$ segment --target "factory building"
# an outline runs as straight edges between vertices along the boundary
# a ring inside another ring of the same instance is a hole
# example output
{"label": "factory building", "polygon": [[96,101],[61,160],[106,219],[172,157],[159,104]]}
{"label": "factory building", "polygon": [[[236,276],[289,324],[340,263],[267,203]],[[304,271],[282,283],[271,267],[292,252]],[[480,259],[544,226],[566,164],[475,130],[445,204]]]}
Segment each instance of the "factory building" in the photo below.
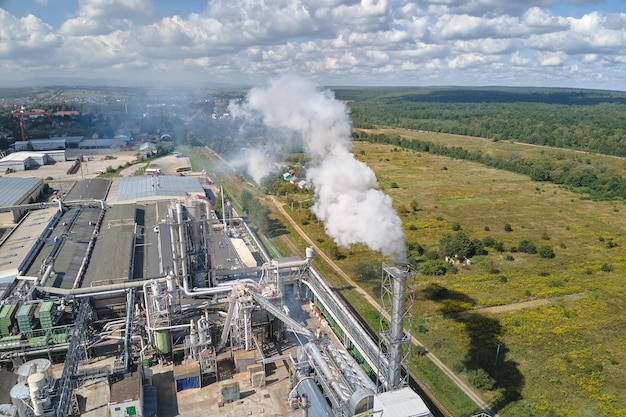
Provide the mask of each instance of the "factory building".
{"label": "factory building", "polygon": [[[6,285],[0,301],[0,362],[6,366],[37,360],[26,373],[26,382],[17,378],[10,394],[19,417],[79,415],[86,410],[77,396],[100,390],[103,399],[97,407],[107,410],[109,416],[152,416],[176,398],[202,399],[207,391],[200,413],[220,415],[228,407],[242,406],[232,414],[259,415],[261,402],[278,408],[274,414],[295,416],[306,410],[310,416],[352,416],[381,409],[383,416],[426,415],[430,414],[398,414],[383,394],[406,388],[399,355],[387,346],[382,356],[380,347],[311,265],[315,253],[307,247],[305,257],[271,258],[254,232],[233,212],[227,220],[218,218],[200,183],[193,177],[131,177],[120,181],[115,205],[105,201],[112,188],[106,179],[77,184],[62,202],[29,212],[0,244],[0,255],[16,258],[11,264],[1,265]],[[415,273],[407,265],[387,267],[392,288],[404,284]],[[404,340],[402,324],[393,320],[404,313],[395,305],[391,315],[393,331],[384,336],[396,346]],[[406,409],[417,410],[419,397],[402,396]],[[48,363],[63,369],[50,377]]]}
{"label": "factory building", "polygon": [[42,179],[33,177],[22,178],[0,177],[0,214],[0,225],[5,224],[17,223],[22,217],[27,210],[17,206],[33,203],[38,201],[44,191],[44,182]]}
{"label": "factory building", "polygon": [[0,172],[9,172],[22,171],[31,169],[35,169],[41,166],[56,163],[54,162],[65,161],[65,151],[62,150],[58,151],[32,152],[26,151],[11,153],[0,160]]}
{"label": "factory building", "polygon": [[15,151],[41,151],[58,150],[62,150],[67,147],[66,143],[66,139],[62,137],[56,137],[52,138],[38,139],[33,139],[26,141],[16,141],[13,146]]}

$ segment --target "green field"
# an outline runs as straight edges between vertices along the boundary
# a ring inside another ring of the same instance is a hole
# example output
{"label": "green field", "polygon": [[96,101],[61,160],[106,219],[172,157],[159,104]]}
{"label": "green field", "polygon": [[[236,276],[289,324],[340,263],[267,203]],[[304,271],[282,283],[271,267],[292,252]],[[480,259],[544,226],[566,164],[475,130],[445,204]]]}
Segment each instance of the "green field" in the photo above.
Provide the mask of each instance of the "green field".
{"label": "green field", "polygon": [[[407,242],[420,245],[427,251],[438,251],[441,235],[459,228],[472,239],[491,237],[502,242],[505,250],[501,253],[488,246],[488,255],[474,257],[470,266],[459,266],[456,273],[439,276],[418,275],[413,333],[425,346],[471,384],[483,386],[476,370],[482,368],[494,384],[493,388],[480,390],[482,397],[495,407],[501,416],[626,416],[626,398],[621,383],[626,379],[626,333],[624,275],[626,264],[624,203],[595,202],[551,184],[530,181],[528,177],[485,167],[475,163],[363,142],[355,142],[353,152],[376,171],[381,188],[392,197],[403,221]],[[414,376],[434,394],[450,415],[468,416],[477,409],[423,358],[416,357],[412,367]],[[334,244],[306,207],[310,194],[292,194],[288,211],[322,249],[330,253]],[[315,265],[375,329],[378,321],[377,312],[317,259]],[[383,259],[359,245],[339,251],[343,258],[336,262],[349,274],[360,264],[375,264]],[[525,238],[539,246],[550,245],[555,251],[554,259],[543,259],[537,255],[510,251]],[[293,254],[283,238],[289,235],[301,248],[306,244],[282,221],[286,233],[271,237],[270,241],[284,256]],[[376,297],[381,293],[379,277],[360,278],[351,274],[361,286]],[[529,157],[537,148],[517,144],[513,151]],[[607,163],[621,160],[609,157],[591,156]],[[457,137],[465,144],[481,139]],[[410,208],[413,200],[417,202],[417,211]],[[507,222],[513,231],[504,231]]]}
{"label": "green field", "polygon": [[[402,217],[408,242],[418,243],[426,249],[437,250],[441,234],[451,232],[455,223],[473,240],[490,236],[504,243],[505,251],[500,253],[488,247],[488,255],[474,257],[471,266],[460,266],[457,273],[440,276],[419,276],[415,308],[414,333],[426,346],[463,377],[468,378],[478,363],[495,379],[495,389],[483,391],[483,397],[495,404],[502,416],[607,416],[626,415],[626,400],[621,381],[626,380],[625,362],[626,334],[624,275],[626,268],[625,232],[626,219],[620,212],[626,208],[622,203],[594,202],[551,184],[534,182],[524,176],[488,168],[475,163],[356,141],[353,152],[376,171],[381,188],[391,196]],[[333,244],[306,209],[293,208],[293,215],[324,248]],[[543,259],[537,255],[509,251],[523,239],[532,240],[537,246],[550,245],[555,251],[554,259]],[[346,258],[337,263],[350,272],[358,262],[371,262],[372,254],[363,247],[341,249]],[[379,294],[379,279],[360,280],[361,285],[375,296]],[[518,144],[513,152],[533,152],[541,150]],[[456,137],[465,146],[480,139]],[[419,203],[417,212],[406,208],[414,198]],[[608,157],[592,156],[607,162],[620,160]],[[512,232],[503,230],[506,223],[511,224]]]}

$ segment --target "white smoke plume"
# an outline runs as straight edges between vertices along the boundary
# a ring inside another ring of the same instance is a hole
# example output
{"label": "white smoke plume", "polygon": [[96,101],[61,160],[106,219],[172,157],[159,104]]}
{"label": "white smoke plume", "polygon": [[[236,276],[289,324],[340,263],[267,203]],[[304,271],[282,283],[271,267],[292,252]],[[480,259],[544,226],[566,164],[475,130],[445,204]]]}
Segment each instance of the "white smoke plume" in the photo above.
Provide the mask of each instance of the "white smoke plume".
{"label": "white smoke plume", "polygon": [[267,152],[257,148],[241,148],[239,157],[230,161],[231,165],[238,168],[245,167],[256,184],[260,184],[263,178],[267,176],[271,173],[273,160],[270,157]]}
{"label": "white smoke plume", "polygon": [[391,198],[379,190],[375,174],[366,164],[357,160],[351,152],[351,123],[346,105],[336,100],[332,92],[321,90],[308,80],[292,75],[284,75],[270,81],[266,87],[251,89],[243,103],[229,108],[233,116],[262,122],[266,126],[272,129],[282,130],[286,129],[300,136],[305,150],[313,158],[307,170],[307,180],[314,184],[315,202],[312,208],[313,213],[324,223],[326,232],[339,246],[346,247],[356,243],[364,244],[373,250],[379,250],[397,262],[405,262],[406,258],[402,223],[392,204]]}

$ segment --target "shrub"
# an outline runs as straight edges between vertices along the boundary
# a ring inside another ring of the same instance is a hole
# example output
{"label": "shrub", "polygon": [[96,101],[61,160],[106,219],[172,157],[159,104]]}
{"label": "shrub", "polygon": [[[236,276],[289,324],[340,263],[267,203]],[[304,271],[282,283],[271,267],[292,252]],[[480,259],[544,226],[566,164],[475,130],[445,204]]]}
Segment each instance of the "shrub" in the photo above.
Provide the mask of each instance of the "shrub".
{"label": "shrub", "polygon": [[458,374],[464,371],[465,369],[465,365],[461,362],[456,362],[453,366],[452,368],[454,372]]}
{"label": "shrub", "polygon": [[601,270],[604,272],[609,272],[613,271],[613,266],[607,263],[603,263],[601,267]]}
{"label": "shrub", "polygon": [[524,253],[533,254],[537,253],[537,250],[535,245],[533,241],[526,239],[524,239],[519,242],[518,249],[519,251]]}
{"label": "shrub", "polygon": [[504,226],[504,231],[508,232],[512,232],[513,231],[512,226],[508,223],[507,222]]}
{"label": "shrub", "polygon": [[452,227],[452,230],[455,231],[460,231],[461,229],[461,225],[459,223],[455,223]]}
{"label": "shrub", "polygon": [[482,239],[483,246],[488,247],[493,247],[493,246],[495,243],[495,239],[491,236],[487,236]]}
{"label": "shrub", "polygon": [[510,254],[508,255],[504,258],[508,261],[513,261],[516,259],[511,255]]}
{"label": "shrub", "polygon": [[508,278],[506,276],[502,275],[500,276],[499,277],[499,281],[502,283],[506,283],[508,282]]}
{"label": "shrub", "polygon": [[485,226],[484,229],[484,231],[488,232],[489,230],[490,232],[490,228],[487,226]]}
{"label": "shrub", "polygon": [[414,231],[418,229],[416,225],[412,224],[411,224],[408,226],[408,230]]}
{"label": "shrub", "polygon": [[504,243],[501,241],[496,241],[493,246],[494,250],[501,253],[505,251]]}
{"label": "shrub", "polygon": [[444,275],[447,271],[447,267],[445,262],[438,260],[429,260],[425,262],[419,271],[424,275],[429,276],[439,276]]}
{"label": "shrub", "polygon": [[53,180],[53,177],[51,176],[49,176],[44,179],[47,181]]}
{"label": "shrub", "polygon": [[394,181],[394,183],[393,181],[390,185],[391,188],[399,188],[399,187],[398,183]]}
{"label": "shrub", "polygon": [[495,385],[495,380],[487,374],[487,372],[480,368],[475,370],[468,372],[468,379],[472,385],[481,390],[488,390],[492,389]]}
{"label": "shrub", "polygon": [[544,245],[539,248],[538,253],[541,258],[550,259],[554,258],[555,257],[555,253],[551,245]]}

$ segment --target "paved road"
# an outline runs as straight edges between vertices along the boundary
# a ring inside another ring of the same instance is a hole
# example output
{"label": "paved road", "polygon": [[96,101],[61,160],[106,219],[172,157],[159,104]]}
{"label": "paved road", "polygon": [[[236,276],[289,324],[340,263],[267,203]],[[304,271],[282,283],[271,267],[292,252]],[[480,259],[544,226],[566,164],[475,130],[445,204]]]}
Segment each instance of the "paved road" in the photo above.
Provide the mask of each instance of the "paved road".
{"label": "paved road", "polygon": [[[288,221],[291,225],[310,246],[316,251],[316,255],[323,259],[333,270],[347,282],[356,289],[356,291],[374,307],[380,309],[378,302],[366,292],[354,281],[322,251],[318,247],[284,209],[283,204],[278,201],[272,196],[269,197],[275,206]],[[473,402],[485,412],[495,416],[498,416],[480,396],[470,387],[463,381],[430,351],[426,350],[425,356],[429,359],[457,385]],[[414,345],[425,347],[422,343],[413,336],[411,338]]]}

